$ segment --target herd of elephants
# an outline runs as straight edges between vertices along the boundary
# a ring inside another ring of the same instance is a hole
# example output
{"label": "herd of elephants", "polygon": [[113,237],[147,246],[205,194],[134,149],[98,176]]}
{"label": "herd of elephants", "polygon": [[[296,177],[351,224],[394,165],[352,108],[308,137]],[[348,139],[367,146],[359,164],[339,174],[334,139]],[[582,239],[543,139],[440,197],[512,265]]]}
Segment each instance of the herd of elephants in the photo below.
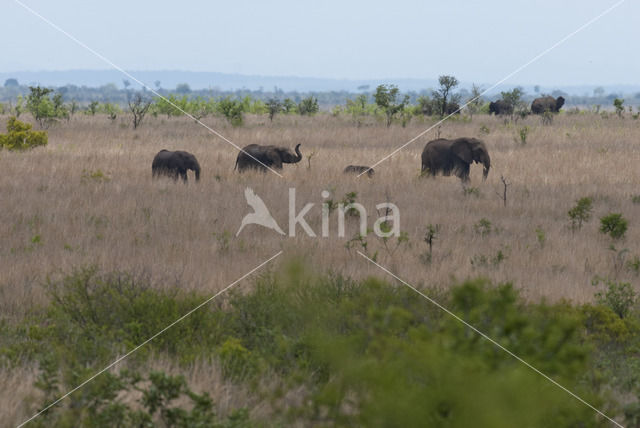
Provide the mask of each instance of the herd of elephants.
{"label": "herd of elephants", "polygon": [[[487,178],[491,163],[489,154],[485,144],[480,139],[463,137],[455,139],[436,139],[427,143],[422,153],[422,162],[421,169],[423,175],[434,176],[439,173],[446,176],[453,174],[458,177],[464,182],[469,181],[470,165],[475,162],[483,165],[483,179]],[[299,143],[293,151],[289,148],[270,145],[266,146],[256,144],[252,144],[243,148],[238,155],[234,169],[243,172],[249,170],[256,170],[265,172],[269,169],[282,169],[283,164],[300,162],[302,158]],[[191,170],[195,172],[196,181],[200,179],[201,168],[196,158],[193,154],[183,151],[175,151],[161,150],[154,158],[152,164],[152,177],[168,176],[176,180],[181,177],[183,181],[187,182],[187,171]],[[564,98],[543,97],[534,100],[531,107],[532,114],[541,114],[548,112],[557,113],[564,103]],[[367,166],[349,165],[344,169],[344,173],[359,174],[366,174],[371,178],[375,171]],[[497,114],[508,114],[507,107],[503,100],[490,103],[490,112]]]}

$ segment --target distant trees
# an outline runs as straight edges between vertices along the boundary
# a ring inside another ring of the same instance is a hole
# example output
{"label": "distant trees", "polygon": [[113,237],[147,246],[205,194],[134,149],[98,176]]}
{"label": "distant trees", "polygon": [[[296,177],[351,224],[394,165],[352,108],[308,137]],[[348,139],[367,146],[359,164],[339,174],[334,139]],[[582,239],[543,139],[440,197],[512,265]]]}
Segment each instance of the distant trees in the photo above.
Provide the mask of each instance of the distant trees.
{"label": "distant trees", "polygon": [[384,111],[386,118],[386,126],[389,128],[395,115],[402,111],[409,102],[409,96],[405,95],[401,101],[398,101],[399,91],[398,87],[394,85],[383,85],[378,86],[374,95],[375,104]]}
{"label": "distant trees", "polygon": [[458,104],[460,100],[460,96],[452,93],[452,90],[459,85],[459,81],[453,76],[447,75],[443,75],[438,78],[440,87],[436,90],[432,91],[432,96],[434,100],[434,103],[440,116],[443,117],[447,114],[452,114],[456,109],[450,108],[454,104]]}

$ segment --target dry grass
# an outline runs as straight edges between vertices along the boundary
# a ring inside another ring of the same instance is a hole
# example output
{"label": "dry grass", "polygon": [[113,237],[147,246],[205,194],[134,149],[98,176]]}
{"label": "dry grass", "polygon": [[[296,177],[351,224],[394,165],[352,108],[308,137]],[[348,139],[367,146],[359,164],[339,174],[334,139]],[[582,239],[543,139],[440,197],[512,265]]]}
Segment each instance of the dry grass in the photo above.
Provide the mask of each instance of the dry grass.
{"label": "dry grass", "polygon": [[[288,187],[296,187],[298,211],[307,202],[316,203],[306,218],[316,233],[320,235],[322,190],[328,189],[336,202],[352,190],[369,211],[369,228],[378,217],[374,206],[389,199],[401,209],[401,228],[411,239],[391,256],[375,236],[368,237],[369,255],[379,251],[378,260],[412,283],[447,286],[452,275],[460,279],[481,274],[497,281],[511,280],[530,298],[589,300],[594,293],[589,281],[594,274],[611,274],[609,240],[597,231],[599,216],[617,210],[631,221],[627,239],[618,245],[638,254],[639,230],[635,223],[640,207],[630,202],[640,180],[638,141],[639,122],[590,116],[560,116],[552,127],[543,127],[535,117],[524,122],[532,129],[525,147],[515,142],[519,125],[506,127],[498,118],[478,117],[472,122],[448,122],[441,131],[442,137],[481,136],[489,146],[494,166],[487,181],[482,183],[480,166],[472,167],[472,186],[477,187],[481,196],[465,195],[457,178],[418,179],[421,149],[433,133],[376,167],[375,179],[348,177],[340,172],[346,164],[372,164],[430,124],[413,122],[408,128],[387,128],[378,125],[355,127],[345,119],[323,116],[309,119],[281,117],[272,125],[262,118],[250,118],[245,127],[233,128],[214,118],[207,122],[241,146],[252,143],[292,145],[300,141],[304,155],[316,152],[308,169],[306,157],[299,165],[285,165],[282,179],[272,174],[236,174],[233,169],[236,151],[188,119],[150,119],[138,131],[111,124],[104,118],[79,117],[50,130],[50,144],[45,148],[23,153],[2,153],[0,157],[1,238],[0,262],[3,267],[0,295],[3,312],[19,314],[24,306],[42,302],[41,283],[48,274],[83,264],[99,264],[103,269],[146,270],[161,283],[181,283],[207,294],[218,290],[281,249],[288,255],[306,256],[315,265],[357,276],[381,273],[344,245],[358,231],[356,218],[347,223],[347,238],[337,238],[337,212],[330,216],[330,238],[310,238],[298,227],[296,238],[286,238],[258,226],[249,226],[235,239],[242,216],[250,211],[242,192],[249,185],[261,196],[285,232],[288,224]],[[150,180],[150,162],[156,152],[162,148],[187,150],[196,154],[204,170],[200,185]],[[578,233],[568,230],[567,210],[582,196],[594,196],[594,218]],[[441,224],[431,265],[422,264],[420,256],[428,248],[422,240],[427,224]],[[498,267],[476,268],[469,261],[476,255],[494,256],[500,249],[508,257]],[[499,230],[485,237],[475,234],[473,225],[485,217]],[[496,192],[501,192],[501,174],[512,184],[508,189],[508,205],[505,209]],[[537,243],[536,228],[543,229],[547,241],[543,248]],[[100,170],[108,180],[87,176]],[[487,136],[479,132],[483,124],[491,130]],[[41,242],[32,243],[37,234]]]}
{"label": "dry grass", "polygon": [[[378,252],[378,261],[415,285],[447,287],[452,280],[481,275],[496,281],[513,281],[527,298],[586,302],[593,298],[592,276],[614,274],[610,239],[598,232],[599,217],[610,212],[621,212],[630,222],[626,240],[614,245],[640,255],[639,204],[633,204],[630,197],[640,191],[639,121],[587,115],[559,116],[552,126],[542,126],[535,116],[515,125],[505,125],[500,119],[478,116],[471,122],[448,122],[441,128],[441,137],[476,136],[486,141],[494,164],[487,181],[481,182],[481,166],[472,167],[471,185],[478,188],[479,196],[465,195],[458,178],[419,179],[420,155],[425,143],[436,136],[434,131],[379,166],[373,179],[342,175],[342,169],[348,164],[370,165],[432,124],[414,120],[407,128],[376,125],[356,127],[347,119],[323,115],[313,118],[277,117],[272,125],[264,118],[250,117],[242,128],[231,128],[216,117],[204,121],[241,146],[253,143],[293,146],[301,142],[303,155],[316,152],[308,169],[306,157],[299,165],[284,165],[283,178],[255,173],[241,175],[233,171],[237,151],[188,119],[148,119],[138,131],[102,117],[78,117],[49,131],[49,146],[25,153],[0,152],[0,267],[0,310],[5,316],[19,318],[26,308],[45,302],[46,296],[41,285],[48,275],[85,264],[97,264],[104,270],[147,271],[161,287],[178,283],[205,294],[213,294],[277,252],[285,251],[274,267],[288,256],[304,257],[317,268],[337,270],[354,277],[385,274],[344,245],[357,231],[356,219],[349,220],[346,238],[337,238],[337,212],[332,213],[329,238],[310,238],[299,227],[295,238],[286,238],[258,226],[249,226],[235,239],[241,218],[250,211],[244,199],[244,188],[250,185],[265,202],[282,228],[287,231],[288,188],[296,187],[298,211],[308,201],[316,204],[305,219],[320,235],[322,191],[328,189],[336,202],[349,192],[357,192],[357,201],[368,207],[370,228],[377,217],[374,205],[390,200],[401,209],[401,230],[407,232],[410,240],[391,255],[374,235],[367,237],[369,255]],[[188,150],[196,155],[204,169],[200,184],[151,180],[151,159],[162,148]],[[583,196],[594,196],[594,217],[576,234],[569,230],[567,211]],[[423,238],[428,223],[441,225],[430,264],[425,264],[420,256],[428,250]],[[470,263],[475,256],[494,257],[500,249],[507,257],[496,266],[476,267]],[[472,226],[485,217],[497,230],[483,237]],[[502,191],[501,174],[510,182],[506,209],[496,193]],[[527,145],[516,143],[518,127],[526,125],[531,128]],[[0,410],[10,406],[17,393],[0,399]],[[22,375],[0,374],[2,385]],[[541,247],[535,229],[543,230],[547,241]],[[491,130],[486,136],[479,129],[484,125]],[[90,177],[99,171],[109,178]]]}

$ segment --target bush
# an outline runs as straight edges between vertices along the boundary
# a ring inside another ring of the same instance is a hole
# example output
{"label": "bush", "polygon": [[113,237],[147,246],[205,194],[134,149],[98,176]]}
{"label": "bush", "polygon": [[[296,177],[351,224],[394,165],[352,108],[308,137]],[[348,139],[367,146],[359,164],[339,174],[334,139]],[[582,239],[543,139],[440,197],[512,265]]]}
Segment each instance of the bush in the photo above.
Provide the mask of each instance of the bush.
{"label": "bush", "polygon": [[35,147],[47,145],[48,141],[48,137],[46,131],[32,131],[32,125],[17,120],[16,117],[13,116],[8,119],[7,128],[8,133],[4,135],[0,134],[0,146],[12,150],[19,150],[30,149]]}
{"label": "bush", "polygon": [[220,100],[217,105],[217,111],[225,117],[229,123],[233,126],[238,126],[242,125],[243,121],[243,116],[244,108],[242,102],[237,100],[227,97]]}
{"label": "bush", "polygon": [[605,216],[600,219],[601,223],[600,231],[605,234],[609,234],[610,238],[617,239],[623,238],[627,230],[628,221],[624,219],[620,213],[612,213],[606,216]]}

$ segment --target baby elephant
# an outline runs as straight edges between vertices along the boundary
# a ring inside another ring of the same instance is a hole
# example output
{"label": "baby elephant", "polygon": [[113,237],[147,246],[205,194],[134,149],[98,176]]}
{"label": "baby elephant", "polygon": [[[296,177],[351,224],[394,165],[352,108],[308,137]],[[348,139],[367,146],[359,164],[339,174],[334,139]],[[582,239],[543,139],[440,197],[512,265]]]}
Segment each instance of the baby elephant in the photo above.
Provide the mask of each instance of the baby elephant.
{"label": "baby elephant", "polygon": [[193,170],[195,173],[195,178],[197,182],[200,178],[200,166],[197,160],[193,154],[183,151],[172,151],[162,150],[154,157],[152,164],[152,174],[154,178],[164,175],[177,180],[179,175],[183,180],[185,182],[187,182],[187,170]]}
{"label": "baby elephant", "polygon": [[345,168],[343,172],[346,174],[362,174],[366,172],[369,177],[371,177],[375,174],[374,169],[367,166],[354,165],[350,165]]}

